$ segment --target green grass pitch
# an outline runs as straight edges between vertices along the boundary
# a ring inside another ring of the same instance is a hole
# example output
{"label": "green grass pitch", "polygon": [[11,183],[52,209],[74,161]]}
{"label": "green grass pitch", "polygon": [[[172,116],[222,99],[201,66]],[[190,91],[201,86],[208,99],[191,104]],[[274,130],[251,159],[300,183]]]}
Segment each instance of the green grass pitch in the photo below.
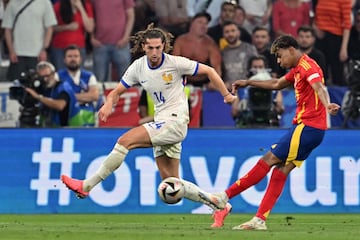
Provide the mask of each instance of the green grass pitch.
{"label": "green grass pitch", "polygon": [[243,214],[231,214],[222,229],[210,229],[212,220],[210,215],[184,214],[83,214],[76,215],[72,214],[17,215],[2,214],[0,218],[0,240],[7,240],[19,239],[39,240],[65,239],[88,240],[128,239],[133,240],[141,239],[148,240],[186,240],[191,239],[200,240],[204,239],[229,240],[255,240],[259,239],[274,240],[326,240],[360,240],[360,214],[271,214],[267,222],[268,231],[235,231],[230,228],[250,219],[253,215]]}

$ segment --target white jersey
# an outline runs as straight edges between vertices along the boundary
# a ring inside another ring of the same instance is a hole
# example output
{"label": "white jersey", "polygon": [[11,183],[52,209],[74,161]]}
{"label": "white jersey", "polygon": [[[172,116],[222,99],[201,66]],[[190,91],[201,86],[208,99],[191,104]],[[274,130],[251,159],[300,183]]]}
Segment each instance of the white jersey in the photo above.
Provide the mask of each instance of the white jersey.
{"label": "white jersey", "polygon": [[196,75],[197,73],[199,63],[184,57],[170,55],[163,53],[163,58],[160,66],[153,68],[148,64],[147,57],[146,55],[134,61],[129,67],[122,78],[121,81],[124,86],[128,88],[136,84],[140,84],[151,96],[154,103],[155,111],[154,120],[156,121],[176,118],[185,120],[187,123],[189,120],[189,112],[188,101],[184,89],[184,79],[185,75]]}

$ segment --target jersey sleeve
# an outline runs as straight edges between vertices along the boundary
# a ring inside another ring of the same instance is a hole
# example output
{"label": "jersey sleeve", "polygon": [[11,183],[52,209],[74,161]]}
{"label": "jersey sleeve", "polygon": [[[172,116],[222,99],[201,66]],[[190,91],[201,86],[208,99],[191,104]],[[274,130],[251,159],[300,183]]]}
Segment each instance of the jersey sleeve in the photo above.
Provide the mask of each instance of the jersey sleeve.
{"label": "jersey sleeve", "polygon": [[307,76],[306,80],[310,83],[308,84],[312,84],[316,82],[321,82],[323,81],[323,77],[322,76],[319,72],[319,70],[318,70],[313,67],[311,67],[306,73]]}
{"label": "jersey sleeve", "polygon": [[193,76],[197,74],[199,66],[199,63],[196,61],[191,60],[187,58],[179,56],[176,56],[175,59],[177,68],[182,75],[189,75]]}
{"label": "jersey sleeve", "polygon": [[285,74],[285,79],[290,82],[294,82],[295,80],[294,78],[295,68],[292,68],[289,72]]}
{"label": "jersey sleeve", "polygon": [[120,81],[126,88],[129,88],[134,85],[138,83],[137,73],[138,69],[139,61],[137,60],[131,64],[126,71],[122,77]]}

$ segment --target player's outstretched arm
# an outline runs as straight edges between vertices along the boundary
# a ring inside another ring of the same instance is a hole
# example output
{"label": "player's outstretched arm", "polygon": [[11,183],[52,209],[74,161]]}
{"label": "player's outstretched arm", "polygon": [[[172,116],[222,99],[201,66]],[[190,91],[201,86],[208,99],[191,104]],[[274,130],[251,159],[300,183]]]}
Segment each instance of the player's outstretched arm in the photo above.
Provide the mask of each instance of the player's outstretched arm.
{"label": "player's outstretched arm", "polygon": [[289,86],[290,86],[291,83],[285,79],[284,75],[283,77],[279,78],[276,78],[268,80],[255,80],[257,79],[251,80],[236,80],[232,85],[232,91],[233,93],[239,88],[250,86],[266,89],[273,90],[280,90]]}
{"label": "player's outstretched arm", "polygon": [[104,104],[100,109],[98,113],[100,120],[105,122],[112,112],[113,106],[117,104],[119,100],[121,94],[126,91],[126,87],[120,82],[115,89],[114,89],[107,95],[106,100]]}
{"label": "player's outstretched arm", "polygon": [[199,63],[199,67],[198,74],[206,74],[212,84],[221,94],[224,98],[224,102],[226,103],[230,103],[234,102],[236,98],[226,87],[224,82],[221,78],[217,73],[214,68],[211,67],[204,64]]}

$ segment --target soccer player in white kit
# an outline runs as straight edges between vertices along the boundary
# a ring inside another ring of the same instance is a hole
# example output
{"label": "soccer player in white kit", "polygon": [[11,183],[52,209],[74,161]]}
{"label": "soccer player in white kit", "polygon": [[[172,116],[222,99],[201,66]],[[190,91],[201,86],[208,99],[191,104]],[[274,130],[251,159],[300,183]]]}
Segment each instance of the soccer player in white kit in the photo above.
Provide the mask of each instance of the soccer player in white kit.
{"label": "soccer player in white kit", "polygon": [[[117,87],[110,92],[105,103],[99,111],[99,118],[105,122],[112,112],[113,105],[117,103],[121,94],[135,84],[141,84],[146,91],[151,94],[155,107],[154,121],[133,128],[120,136],[113,149],[93,176],[84,180],[73,179],[65,175],[61,176],[62,182],[80,198],[85,198],[93,187],[102,181],[118,168],[124,160],[129,150],[136,148],[153,147],[154,155],[162,179],[169,177],[179,177],[179,166],[181,151],[181,143],[187,133],[189,118],[189,110],[186,95],[184,91],[185,75],[205,74],[217,88],[224,98],[224,103],[232,103],[236,97],[229,92],[221,78],[212,67],[178,56],[173,56],[166,53],[171,49],[170,43],[172,35],[150,24],[146,30],[138,32],[132,38],[134,43],[133,52],[145,54],[130,65]],[[194,184],[182,179],[185,189],[185,198],[206,204],[213,209],[224,209],[225,203],[220,198],[207,201],[209,195]]]}

